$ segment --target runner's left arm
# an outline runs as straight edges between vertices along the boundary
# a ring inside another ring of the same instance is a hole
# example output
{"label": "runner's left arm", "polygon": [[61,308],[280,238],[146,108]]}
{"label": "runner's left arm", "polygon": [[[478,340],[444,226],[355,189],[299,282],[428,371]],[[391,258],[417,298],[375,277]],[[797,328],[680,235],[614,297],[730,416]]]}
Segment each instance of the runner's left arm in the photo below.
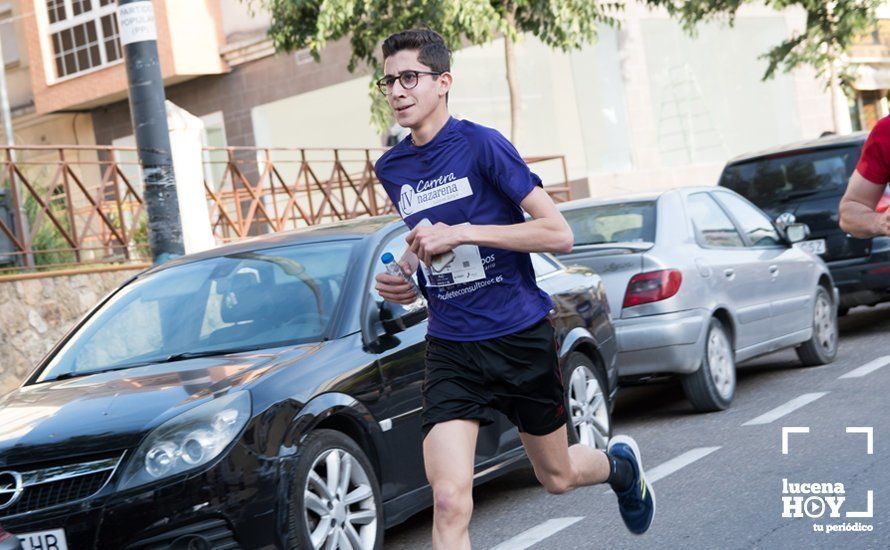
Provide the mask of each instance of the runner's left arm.
{"label": "runner's left arm", "polygon": [[541,187],[535,187],[520,203],[521,208],[533,218],[525,222],[511,225],[473,225],[465,226],[463,243],[470,243],[482,246],[524,252],[538,252],[567,253],[571,251],[573,244],[573,233],[565,219],[556,207],[551,198]]}
{"label": "runner's left arm", "polygon": [[523,252],[539,252],[566,253],[571,251],[573,243],[573,235],[570,227],[547,193],[541,187],[534,187],[520,203],[521,208],[531,216],[531,220],[521,223],[509,225],[473,225],[469,224],[450,226],[441,223],[425,227],[415,227],[409,234],[407,240],[410,248],[425,265],[429,265],[432,256],[447,252],[462,244],[467,244]]}

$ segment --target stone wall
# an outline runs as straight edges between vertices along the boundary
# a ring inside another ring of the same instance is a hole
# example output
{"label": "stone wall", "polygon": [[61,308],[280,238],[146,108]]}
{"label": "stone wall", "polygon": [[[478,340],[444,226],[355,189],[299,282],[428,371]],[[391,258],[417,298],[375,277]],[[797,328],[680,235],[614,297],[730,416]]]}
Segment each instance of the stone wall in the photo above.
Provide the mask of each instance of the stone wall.
{"label": "stone wall", "polygon": [[137,273],[138,269],[55,276],[0,282],[0,396],[16,387],[60,337],[103,297],[125,280]]}

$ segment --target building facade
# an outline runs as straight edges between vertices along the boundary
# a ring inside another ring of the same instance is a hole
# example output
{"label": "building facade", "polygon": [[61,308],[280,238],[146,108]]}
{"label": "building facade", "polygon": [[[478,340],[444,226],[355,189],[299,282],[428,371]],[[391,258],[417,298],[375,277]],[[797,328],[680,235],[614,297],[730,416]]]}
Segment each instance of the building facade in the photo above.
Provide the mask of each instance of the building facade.
{"label": "building facade", "polygon": [[[829,91],[808,69],[760,81],[767,63],[758,56],[804,27],[805,14],[746,6],[732,27],[716,23],[702,26],[693,39],[665,14],[631,3],[624,14],[621,29],[602,28],[596,44],[573,52],[553,51],[529,35],[516,46],[522,109],[518,147],[524,156],[564,154],[577,196],[605,195],[685,185],[714,184],[726,159],[745,152],[814,136],[833,128]],[[368,71],[348,72],[348,43],[330,43],[318,64],[305,52],[276,54],[267,35],[270,17],[238,0],[153,0],[162,70],[168,99],[203,120],[209,146],[308,147],[380,147],[386,140],[369,123]],[[126,95],[126,76],[117,39],[113,0],[21,0],[5,4],[11,19],[3,26],[3,43],[18,143],[134,144]],[[455,81],[450,103],[452,113],[497,128],[509,136],[509,105],[501,41],[456,51],[453,66]],[[544,181],[562,179],[561,166],[542,166]]]}
{"label": "building facade", "polygon": [[858,129],[871,130],[876,122],[890,113],[888,106],[888,95],[890,95],[890,7],[883,7],[878,12],[879,19],[874,30],[854,43],[850,49],[848,60],[852,67],[855,78],[853,85],[855,97],[851,100],[853,125]]}

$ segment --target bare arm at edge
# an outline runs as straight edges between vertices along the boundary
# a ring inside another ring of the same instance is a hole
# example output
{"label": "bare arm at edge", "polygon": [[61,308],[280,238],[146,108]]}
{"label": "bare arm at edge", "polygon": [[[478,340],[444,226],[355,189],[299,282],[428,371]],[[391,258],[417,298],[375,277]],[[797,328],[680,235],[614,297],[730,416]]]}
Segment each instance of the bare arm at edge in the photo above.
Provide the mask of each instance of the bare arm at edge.
{"label": "bare arm at edge", "polygon": [[841,229],[855,237],[862,238],[868,238],[881,235],[890,235],[890,211],[878,214],[875,210],[884,192],[884,186],[876,184],[864,178],[858,171],[854,171],[849,181],[846,192],[841,200],[839,208],[839,224]]}

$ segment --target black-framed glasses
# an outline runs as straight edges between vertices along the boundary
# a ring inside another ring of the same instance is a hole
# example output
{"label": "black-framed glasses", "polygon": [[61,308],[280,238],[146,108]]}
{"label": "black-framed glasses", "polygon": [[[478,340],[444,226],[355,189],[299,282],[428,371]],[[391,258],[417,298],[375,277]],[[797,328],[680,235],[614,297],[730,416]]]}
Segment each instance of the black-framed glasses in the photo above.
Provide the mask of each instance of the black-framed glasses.
{"label": "black-framed glasses", "polygon": [[375,82],[382,94],[387,95],[391,92],[396,80],[398,80],[403,89],[412,89],[417,86],[420,75],[430,75],[436,77],[444,73],[440,72],[407,70],[400,73],[396,76],[391,75],[387,75]]}

